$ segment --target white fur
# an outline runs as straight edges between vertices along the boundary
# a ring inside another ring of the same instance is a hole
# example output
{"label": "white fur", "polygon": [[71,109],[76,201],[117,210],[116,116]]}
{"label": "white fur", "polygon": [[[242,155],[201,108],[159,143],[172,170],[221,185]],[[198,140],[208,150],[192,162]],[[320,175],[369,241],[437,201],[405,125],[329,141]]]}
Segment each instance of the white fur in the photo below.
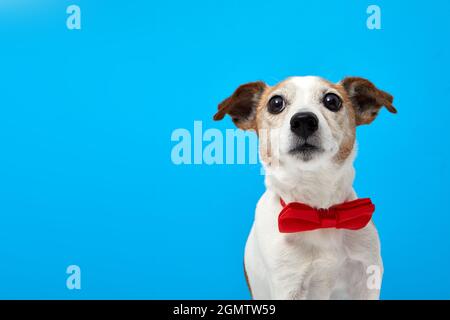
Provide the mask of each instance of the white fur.
{"label": "white fur", "polygon": [[[319,77],[297,77],[289,80],[287,85],[280,89],[290,102],[278,139],[270,148],[277,150],[278,161],[264,164],[266,175],[265,183],[267,189],[257,204],[255,218],[245,249],[245,266],[252,294],[254,299],[379,299],[379,289],[370,289],[367,285],[368,276],[367,271],[368,266],[378,266],[382,273],[382,264],[378,234],[372,221],[366,227],[358,231],[327,229],[291,234],[283,234],[278,231],[278,216],[281,210],[280,197],[286,202],[302,202],[317,208],[326,208],[339,203],[356,199],[356,194],[353,189],[355,148],[349,157],[342,163],[337,163],[332,159],[338,150],[340,137],[339,132],[333,132],[322,114],[324,111],[317,97],[324,84]],[[289,118],[298,111],[313,111],[319,119],[319,133],[324,152],[305,162],[298,158],[288,154],[291,137]]]}

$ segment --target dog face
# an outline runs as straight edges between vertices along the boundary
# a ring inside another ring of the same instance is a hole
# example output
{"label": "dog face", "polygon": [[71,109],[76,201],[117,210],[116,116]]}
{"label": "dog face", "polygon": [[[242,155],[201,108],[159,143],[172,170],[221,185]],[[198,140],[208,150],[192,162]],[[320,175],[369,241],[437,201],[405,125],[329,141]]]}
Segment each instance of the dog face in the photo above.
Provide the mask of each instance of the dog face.
{"label": "dog face", "polygon": [[255,82],[242,85],[228,98],[221,103],[214,119],[220,121],[227,113],[231,116],[234,123],[240,128],[246,130],[255,130],[260,138],[260,156],[266,166],[273,166],[277,164],[284,164],[305,167],[313,166],[325,162],[342,163],[352,153],[355,143],[356,126],[371,123],[376,117],[382,106],[386,106],[389,111],[393,113],[397,112],[392,103],[394,98],[389,94],[376,88],[370,81],[360,78],[347,78],[336,84],[318,77],[291,77],[272,87],[267,86],[264,82]]}

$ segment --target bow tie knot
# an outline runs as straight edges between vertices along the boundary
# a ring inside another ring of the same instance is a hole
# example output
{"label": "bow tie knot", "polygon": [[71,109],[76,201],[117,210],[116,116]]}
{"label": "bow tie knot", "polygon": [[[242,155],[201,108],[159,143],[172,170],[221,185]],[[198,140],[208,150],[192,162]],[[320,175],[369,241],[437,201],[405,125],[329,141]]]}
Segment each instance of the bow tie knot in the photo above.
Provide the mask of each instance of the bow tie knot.
{"label": "bow tie knot", "polygon": [[335,226],[335,222],[337,218],[336,214],[336,210],[334,210],[334,208],[325,209],[321,208],[323,209],[318,209],[317,212],[320,220],[321,220],[323,228],[330,228]]}
{"label": "bow tie knot", "polygon": [[305,204],[296,202],[287,204],[280,198],[280,202],[283,208],[279,215],[278,219],[279,231],[283,233],[292,233],[306,231],[310,231],[318,229],[330,228],[356,230],[364,228],[368,224],[372,217],[375,207],[369,198],[364,199],[359,199],[332,206],[326,209],[316,209]]}

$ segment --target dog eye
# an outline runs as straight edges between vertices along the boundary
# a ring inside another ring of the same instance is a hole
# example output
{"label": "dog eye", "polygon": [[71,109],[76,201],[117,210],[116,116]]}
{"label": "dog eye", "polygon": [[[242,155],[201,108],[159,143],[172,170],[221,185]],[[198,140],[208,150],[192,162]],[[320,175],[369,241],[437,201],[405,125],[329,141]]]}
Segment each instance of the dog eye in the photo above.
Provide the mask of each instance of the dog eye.
{"label": "dog eye", "polygon": [[283,97],[279,96],[274,96],[269,100],[268,111],[273,114],[277,114],[283,111],[285,107],[285,103]]}
{"label": "dog eye", "polygon": [[342,101],[340,97],[333,93],[329,93],[325,95],[323,101],[324,106],[330,110],[331,111],[336,112],[340,110],[342,105]]}

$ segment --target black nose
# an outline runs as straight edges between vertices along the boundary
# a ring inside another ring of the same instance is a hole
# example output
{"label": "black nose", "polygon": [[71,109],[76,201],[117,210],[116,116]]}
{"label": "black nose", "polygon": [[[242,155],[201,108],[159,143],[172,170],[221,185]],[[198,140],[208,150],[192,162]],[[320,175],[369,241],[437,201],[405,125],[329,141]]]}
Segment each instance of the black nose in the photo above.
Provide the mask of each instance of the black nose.
{"label": "black nose", "polygon": [[317,117],[314,113],[310,112],[301,112],[296,114],[292,117],[290,122],[291,130],[296,135],[305,139],[312,135],[313,133],[317,131],[319,121]]}

